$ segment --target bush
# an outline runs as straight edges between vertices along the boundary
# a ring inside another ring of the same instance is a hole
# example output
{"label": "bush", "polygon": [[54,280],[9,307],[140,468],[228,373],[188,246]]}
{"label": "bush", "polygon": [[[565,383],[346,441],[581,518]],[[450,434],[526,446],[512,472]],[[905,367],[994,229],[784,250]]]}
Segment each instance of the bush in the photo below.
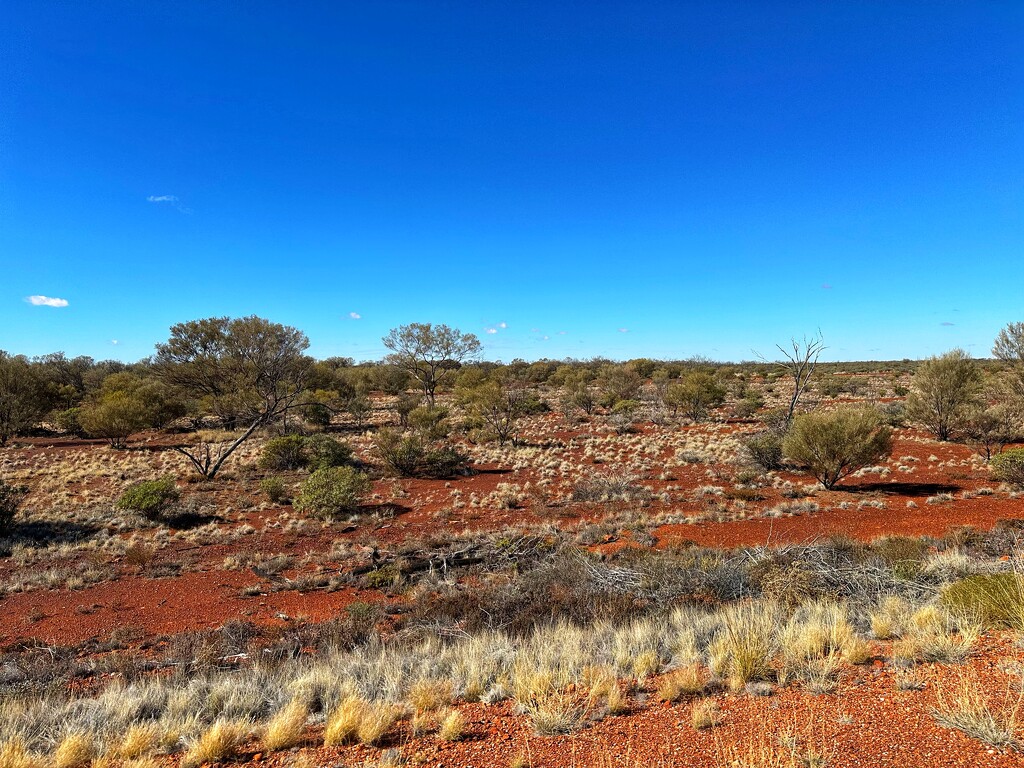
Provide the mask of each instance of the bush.
{"label": "bush", "polygon": [[743,444],[751,460],[766,471],[773,471],[781,468],[783,455],[782,445],[783,437],[778,431],[770,430],[750,436],[744,440]]}
{"label": "bush", "polygon": [[976,616],[989,627],[999,628],[1024,629],[1024,577],[1015,573],[1001,573],[970,576],[950,584],[942,593],[942,601],[951,613]]}
{"label": "bush", "polygon": [[76,436],[83,436],[85,433],[79,420],[80,409],[76,407],[58,411],[53,414],[53,419],[55,424],[60,431],[66,434]]}
{"label": "bush", "polygon": [[157,518],[181,496],[173,477],[166,477],[157,480],[143,481],[133,484],[126,489],[116,502],[118,508],[139,513],[150,519]]}
{"label": "bush", "polygon": [[294,502],[294,507],[297,511],[306,513],[316,517],[329,520],[355,511],[363,498],[371,489],[371,482],[365,474],[350,467],[331,467],[316,470],[307,478]]}
{"label": "bush", "polygon": [[875,410],[848,408],[834,411],[803,414],[797,417],[783,441],[783,453],[789,459],[808,468],[826,489],[831,489],[842,479],[858,469],[883,461],[890,455],[892,443],[890,429],[882,424],[879,414]]}
{"label": "bush", "polygon": [[270,501],[277,504],[283,503],[287,501],[287,490],[285,484],[281,478],[275,477],[267,477],[260,481],[260,488],[267,496]]}
{"label": "bush", "polygon": [[10,531],[13,526],[15,517],[25,496],[27,495],[28,489],[22,486],[16,486],[0,481],[0,534],[4,534]]}
{"label": "bush", "polygon": [[287,435],[268,440],[263,449],[259,462],[261,468],[279,471],[293,470],[305,467],[310,459],[306,450],[306,438],[299,435]]}
{"label": "bush", "polygon": [[305,438],[304,449],[307,455],[307,466],[313,471],[326,468],[343,466],[352,462],[353,452],[349,446],[327,435],[319,434]]}
{"label": "bush", "polygon": [[374,439],[375,452],[388,471],[406,477],[449,477],[464,467],[469,457],[450,445],[432,445],[416,434],[404,434],[388,429],[381,429]]}
{"label": "bush", "polygon": [[996,455],[991,460],[992,476],[999,481],[1007,483],[1016,487],[1024,487],[1024,448],[1015,448]]}

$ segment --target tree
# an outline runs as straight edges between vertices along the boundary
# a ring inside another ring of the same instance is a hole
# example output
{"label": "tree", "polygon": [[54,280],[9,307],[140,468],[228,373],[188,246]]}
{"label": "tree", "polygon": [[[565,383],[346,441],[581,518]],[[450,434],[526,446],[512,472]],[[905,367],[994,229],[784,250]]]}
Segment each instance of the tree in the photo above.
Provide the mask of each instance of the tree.
{"label": "tree", "polygon": [[475,358],[481,351],[480,340],[473,334],[463,333],[446,325],[433,325],[429,323],[414,323],[391,330],[382,340],[385,347],[391,351],[384,361],[406,371],[419,383],[430,405],[434,406],[436,388],[466,361]]}
{"label": "tree", "polygon": [[44,383],[34,369],[23,356],[9,356],[6,352],[0,351],[0,445],[5,445],[11,437],[22,433],[37,425],[48,409],[48,405],[44,390]]}
{"label": "tree", "polygon": [[871,409],[844,408],[839,410],[803,414],[795,418],[783,442],[783,452],[789,460],[807,467],[826,489],[833,489],[838,481],[859,469],[875,464],[887,458],[892,449],[891,430],[883,425],[879,414]]}
{"label": "tree", "polygon": [[674,413],[679,410],[695,421],[699,421],[706,417],[710,409],[724,402],[726,392],[714,375],[701,371],[695,371],[687,374],[681,379],[666,386],[663,398],[665,403]]}
{"label": "tree", "polygon": [[524,380],[516,376],[498,374],[487,381],[462,393],[462,400],[470,414],[484,424],[487,430],[503,445],[511,439],[515,439],[519,421],[528,412],[530,404],[529,391]]}
{"label": "tree", "polygon": [[167,385],[157,379],[145,378],[134,373],[122,372],[108,375],[103,381],[98,390],[88,397],[76,415],[79,424],[88,435],[105,439],[115,448],[123,448],[131,434],[147,428],[162,427],[186,413],[184,404]]}
{"label": "tree", "polygon": [[643,378],[633,368],[626,365],[618,365],[608,364],[601,367],[597,383],[602,396],[601,404],[609,408],[613,407],[618,402],[622,400],[637,400],[643,383]]}
{"label": "tree", "polygon": [[242,433],[217,451],[206,442],[197,447],[178,446],[174,449],[187,457],[200,474],[209,478],[214,477],[230,455],[258,429],[283,416],[292,409],[310,405],[302,399],[313,361],[304,354],[310,342],[302,331],[254,316],[235,319],[224,317],[191,321],[172,326],[169,341],[157,345],[156,370],[164,382],[199,396],[199,406],[203,411],[222,417],[229,425],[241,421],[245,426]]}
{"label": "tree", "polygon": [[796,410],[802,397],[811,385],[814,371],[821,353],[825,350],[823,338],[819,335],[809,339],[805,337],[799,341],[793,338],[788,349],[780,345],[776,345],[784,359],[776,362],[776,366],[793,381],[794,389],[785,413],[784,423],[787,428],[792,421]]}
{"label": "tree", "polygon": [[992,352],[995,357],[1008,364],[1013,374],[1013,382],[1015,393],[1019,398],[1024,399],[1024,322],[1010,323],[1000,331],[994,343]]}
{"label": "tree", "polygon": [[939,441],[947,441],[964,426],[970,413],[980,407],[983,382],[981,373],[975,361],[963,349],[954,349],[939,356],[935,356],[921,363],[913,378],[913,390],[907,400],[908,415],[931,431]]}

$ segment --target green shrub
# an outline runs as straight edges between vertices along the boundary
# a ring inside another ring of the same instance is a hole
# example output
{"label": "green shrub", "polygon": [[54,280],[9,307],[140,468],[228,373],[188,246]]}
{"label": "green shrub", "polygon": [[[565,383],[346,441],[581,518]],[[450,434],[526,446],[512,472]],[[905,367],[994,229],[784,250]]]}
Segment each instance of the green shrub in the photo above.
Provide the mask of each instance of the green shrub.
{"label": "green shrub", "polygon": [[987,627],[996,628],[1004,627],[1024,631],[1024,577],[1016,573],[1001,573],[970,576],[950,584],[942,593],[942,601],[951,613],[977,616]]}
{"label": "green shrub", "polygon": [[446,438],[451,431],[447,410],[439,407],[419,406],[411,411],[407,417],[410,428],[427,440],[436,440]]}
{"label": "green shrub", "polygon": [[22,486],[16,486],[0,481],[0,534],[7,534],[13,526],[15,517],[24,498],[28,494],[28,489]]}
{"label": "green shrub", "polygon": [[76,436],[83,436],[85,433],[79,420],[80,409],[76,407],[58,411],[53,414],[53,418],[54,422],[60,431],[66,434]]}
{"label": "green shrub", "polygon": [[406,477],[449,477],[465,466],[469,457],[450,445],[432,445],[416,434],[403,434],[394,430],[382,429],[376,435],[374,441],[375,453],[389,472]]}
{"label": "green shrub", "polygon": [[279,471],[295,470],[304,467],[308,464],[309,458],[306,449],[306,438],[300,435],[288,435],[267,440],[258,463],[261,468]]}
{"label": "green shrub", "polygon": [[742,442],[751,460],[757,465],[767,471],[773,471],[781,468],[783,455],[782,444],[782,435],[776,431],[770,430],[750,436]]}
{"label": "green shrub", "polygon": [[353,458],[353,452],[350,446],[324,434],[319,434],[305,438],[305,444],[304,449],[307,456],[307,465],[311,471],[333,467],[343,466],[351,463]]}
{"label": "green shrub", "polygon": [[1024,448],[1014,448],[998,454],[991,459],[992,476],[998,480],[1017,487],[1024,487]]}
{"label": "green shrub", "polygon": [[121,509],[137,512],[151,519],[157,518],[181,496],[172,476],[159,479],[134,483],[125,490],[116,502],[116,506]]}
{"label": "green shrub", "polygon": [[260,488],[267,496],[270,501],[277,504],[286,502],[288,497],[286,485],[282,479],[277,477],[268,477],[260,480]]}
{"label": "green shrub", "polygon": [[808,413],[797,416],[783,441],[783,452],[786,458],[806,467],[826,489],[831,489],[842,479],[857,470],[888,458],[891,448],[891,430],[881,422],[879,414],[872,409],[844,408],[839,410]]}
{"label": "green shrub", "polygon": [[367,476],[351,467],[331,467],[316,470],[307,478],[294,502],[294,508],[298,511],[323,519],[331,519],[354,512],[358,507],[362,499],[369,491],[372,484]]}
{"label": "green shrub", "polygon": [[325,427],[329,425],[331,421],[332,415],[330,408],[326,405],[322,403],[312,403],[302,408],[302,416],[308,422],[316,426]]}

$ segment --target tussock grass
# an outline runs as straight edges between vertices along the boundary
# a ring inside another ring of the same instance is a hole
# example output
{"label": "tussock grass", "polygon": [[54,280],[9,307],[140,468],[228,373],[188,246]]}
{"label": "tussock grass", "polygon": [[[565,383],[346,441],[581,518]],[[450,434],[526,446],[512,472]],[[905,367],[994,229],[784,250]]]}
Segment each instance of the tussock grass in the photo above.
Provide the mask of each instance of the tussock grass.
{"label": "tussock grass", "polygon": [[668,672],[659,680],[656,692],[658,700],[666,702],[676,702],[688,696],[698,696],[706,691],[710,682],[710,676],[706,669],[698,664],[692,664]]}
{"label": "tussock grass", "polygon": [[184,754],[181,761],[182,768],[194,768],[205,763],[214,763],[222,761],[234,755],[247,737],[252,725],[246,721],[218,719],[206,729]]}
{"label": "tussock grass", "polygon": [[1024,690],[1018,682],[1018,693],[1009,697],[1009,701],[998,703],[984,694],[977,680],[969,675],[962,675],[951,686],[939,686],[936,690],[936,705],[931,714],[940,725],[961,731],[967,735],[993,747],[1020,749],[1021,724],[1019,719],[1020,709],[1024,699]]}
{"label": "tussock grass", "polygon": [[443,741],[448,742],[454,742],[459,741],[462,737],[466,726],[465,718],[458,710],[452,709],[445,714],[441,720],[438,730],[438,738]]}
{"label": "tussock grass", "polygon": [[284,707],[274,714],[268,722],[264,731],[262,741],[264,748],[272,751],[286,749],[296,745],[302,741],[308,716],[308,707],[304,701],[294,698]]}
{"label": "tussock grass", "polygon": [[96,755],[96,746],[93,736],[82,731],[73,731],[63,736],[54,751],[52,758],[53,768],[81,768],[88,765]]}

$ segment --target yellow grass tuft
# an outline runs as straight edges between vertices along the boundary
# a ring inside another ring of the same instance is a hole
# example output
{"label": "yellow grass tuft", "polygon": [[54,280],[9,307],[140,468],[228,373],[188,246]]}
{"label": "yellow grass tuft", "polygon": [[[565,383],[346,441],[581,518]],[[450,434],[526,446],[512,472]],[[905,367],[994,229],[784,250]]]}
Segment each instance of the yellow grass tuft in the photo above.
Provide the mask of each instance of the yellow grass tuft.
{"label": "yellow grass tuft", "polygon": [[181,763],[182,768],[193,768],[205,763],[216,763],[234,755],[247,736],[251,725],[244,721],[219,719],[212,724],[187,751],[183,757]]}
{"label": "yellow grass tuft", "polygon": [[457,710],[452,709],[442,718],[438,733],[438,738],[443,741],[448,742],[454,742],[458,741],[462,738],[466,724],[464,716]]}
{"label": "yellow grass tuft", "polygon": [[296,697],[277,712],[267,723],[262,740],[263,746],[268,750],[273,751],[287,749],[301,742],[304,733],[308,715],[307,704]]}
{"label": "yellow grass tuft", "polygon": [[44,768],[46,764],[42,757],[30,751],[21,739],[15,737],[4,743],[0,748],[0,768]]}
{"label": "yellow grass tuft", "polygon": [[706,690],[709,680],[709,674],[698,664],[693,664],[670,671],[660,679],[655,696],[661,701],[668,702],[676,702],[687,696],[699,695]]}

